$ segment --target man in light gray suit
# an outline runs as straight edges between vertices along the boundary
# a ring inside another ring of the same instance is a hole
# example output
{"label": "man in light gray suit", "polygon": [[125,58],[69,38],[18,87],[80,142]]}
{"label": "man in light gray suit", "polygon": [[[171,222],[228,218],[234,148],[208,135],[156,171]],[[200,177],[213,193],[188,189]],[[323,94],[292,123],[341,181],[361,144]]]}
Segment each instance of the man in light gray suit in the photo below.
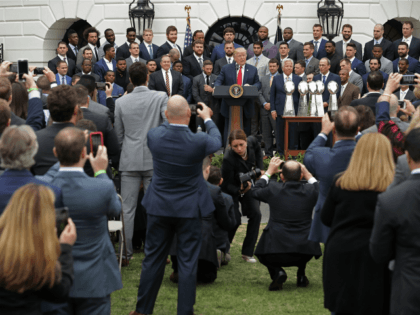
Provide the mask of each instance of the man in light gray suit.
{"label": "man in light gray suit", "polygon": [[131,65],[135,62],[141,62],[145,64],[146,64],[147,61],[141,58],[140,57],[140,51],[139,44],[136,42],[132,42],[129,47],[130,55],[126,60],[127,69],[129,69]]}
{"label": "man in light gray suit", "polygon": [[354,71],[352,69],[352,65],[349,59],[346,58],[341,60],[340,65],[341,70],[347,70],[349,73],[349,78],[348,82],[349,82],[355,85],[359,88],[359,94],[362,94],[363,88],[363,80],[361,76]]}
{"label": "man in light gray suit", "polygon": [[149,90],[147,86],[149,76],[146,65],[142,63],[134,63],[130,70],[130,79],[135,88],[132,93],[126,95],[118,99],[116,103],[115,114],[115,122],[114,126],[121,149],[121,154],[119,168],[121,175],[121,189],[123,204],[124,224],[127,247],[127,255],[124,262],[126,266],[133,253],[132,241],[134,228],[134,220],[140,187],[142,180],[145,191],[149,186],[153,173],[153,162],[151,153],[146,140],[148,131],[153,128],[157,127],[166,121],[165,112],[167,105],[168,97],[165,92],[155,91]]}
{"label": "man in light gray suit", "polygon": [[305,74],[307,75],[312,73],[316,75],[320,73],[319,66],[319,60],[313,56],[314,50],[314,44],[311,42],[306,42],[304,45],[303,50],[304,60],[306,65],[305,70]]}
{"label": "man in light gray suit", "polygon": [[[303,43],[300,42],[293,39],[293,32],[292,28],[288,27],[286,27],[283,32],[283,41],[289,44],[289,58],[293,59],[295,63],[298,60],[302,60],[304,59],[303,50]],[[277,48],[278,50],[281,42],[281,41],[280,41],[276,43]],[[276,59],[279,59],[279,56],[277,55]]]}
{"label": "man in light gray suit", "polygon": [[348,43],[354,43],[356,46],[356,53],[355,57],[359,60],[363,60],[362,57],[362,45],[358,42],[351,39],[352,33],[352,25],[348,24],[344,24],[342,28],[342,32],[343,40],[337,42],[336,45],[336,54],[338,54],[340,58],[340,59],[345,58],[346,58],[346,48]]}
{"label": "man in light gray suit", "polygon": [[[382,46],[378,44],[373,46],[373,50],[372,51],[373,57],[380,59],[381,63],[381,67],[380,70],[388,74],[392,74],[393,72],[393,65],[392,61],[388,59],[383,56],[383,50]],[[371,72],[370,71],[369,63],[370,59],[365,61],[365,65],[367,73]]]}
{"label": "man in light gray suit", "polygon": [[97,46],[96,46],[100,33],[97,29],[93,27],[89,27],[84,31],[83,35],[86,40],[87,40],[88,44],[80,49],[77,55],[77,59],[76,64],[80,66],[82,63],[84,58],[83,55],[84,50],[88,47],[90,47],[92,51],[92,67],[99,59],[99,52]]}

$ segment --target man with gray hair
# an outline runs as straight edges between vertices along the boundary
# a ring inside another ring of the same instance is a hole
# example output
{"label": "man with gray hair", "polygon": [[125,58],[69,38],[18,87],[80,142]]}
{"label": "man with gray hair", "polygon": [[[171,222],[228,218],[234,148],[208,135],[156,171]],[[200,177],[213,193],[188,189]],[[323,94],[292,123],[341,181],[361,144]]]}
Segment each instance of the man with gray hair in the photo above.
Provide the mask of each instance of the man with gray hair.
{"label": "man with gray hair", "polygon": [[388,59],[390,60],[394,60],[394,47],[391,41],[388,40],[383,37],[384,32],[384,28],[382,24],[376,24],[374,28],[373,33],[374,38],[370,41],[365,44],[364,49],[363,62],[365,62],[370,59],[374,57],[372,53],[373,47],[378,44],[382,46],[383,52],[383,56]]}

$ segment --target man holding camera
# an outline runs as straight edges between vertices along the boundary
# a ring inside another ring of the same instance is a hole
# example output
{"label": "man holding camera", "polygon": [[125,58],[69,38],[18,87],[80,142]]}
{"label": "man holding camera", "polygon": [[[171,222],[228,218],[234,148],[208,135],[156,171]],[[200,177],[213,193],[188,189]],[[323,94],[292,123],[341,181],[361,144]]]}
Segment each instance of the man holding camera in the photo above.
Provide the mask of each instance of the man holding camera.
{"label": "man holding camera", "polygon": [[[297,266],[297,287],[308,287],[309,281],[305,275],[306,264],[314,255],[317,259],[322,255],[319,243],[310,241],[308,239],[312,218],[312,212],[318,198],[319,184],[305,166],[293,160],[284,162],[277,157],[272,157],[267,172],[256,183],[251,192],[254,199],[268,203],[270,207],[270,218],[267,226],[264,230],[256,249],[255,254],[267,268],[273,281],[269,287],[270,291],[282,290],[282,284],[287,280],[287,275],[283,267]],[[270,181],[270,177],[278,172],[283,182]],[[301,182],[302,177],[308,183]]]}

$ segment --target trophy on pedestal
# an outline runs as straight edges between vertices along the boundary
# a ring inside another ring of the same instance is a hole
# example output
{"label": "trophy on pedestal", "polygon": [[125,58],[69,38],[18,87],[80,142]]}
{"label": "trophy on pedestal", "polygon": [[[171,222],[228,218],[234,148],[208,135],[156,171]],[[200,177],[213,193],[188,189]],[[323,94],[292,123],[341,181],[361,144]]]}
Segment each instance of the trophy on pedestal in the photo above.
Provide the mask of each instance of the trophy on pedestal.
{"label": "trophy on pedestal", "polygon": [[316,105],[317,111],[315,116],[322,117],[324,116],[324,110],[322,94],[324,92],[325,86],[323,82],[319,80],[315,82],[317,86]]}
{"label": "trophy on pedestal", "polygon": [[293,117],[295,116],[295,112],[293,100],[292,95],[295,89],[295,86],[293,82],[291,81],[289,81],[284,84],[284,89],[286,93],[286,100],[285,102],[283,116],[289,116]]}
{"label": "trophy on pedestal", "polygon": [[330,93],[328,111],[332,112],[331,113],[331,115],[333,118],[338,109],[337,95],[336,94],[338,90],[338,86],[337,82],[333,81],[330,81],[327,86],[329,93]]}
{"label": "trophy on pedestal", "polygon": [[309,92],[310,96],[310,116],[312,117],[316,117],[317,115],[316,116],[317,109],[316,102],[317,84],[313,81],[312,81],[308,83]]}
{"label": "trophy on pedestal", "polygon": [[308,107],[307,96],[306,96],[309,90],[309,88],[307,82],[301,81],[298,86],[298,90],[300,94],[299,105],[298,110],[298,114],[297,116],[305,117],[308,116]]}

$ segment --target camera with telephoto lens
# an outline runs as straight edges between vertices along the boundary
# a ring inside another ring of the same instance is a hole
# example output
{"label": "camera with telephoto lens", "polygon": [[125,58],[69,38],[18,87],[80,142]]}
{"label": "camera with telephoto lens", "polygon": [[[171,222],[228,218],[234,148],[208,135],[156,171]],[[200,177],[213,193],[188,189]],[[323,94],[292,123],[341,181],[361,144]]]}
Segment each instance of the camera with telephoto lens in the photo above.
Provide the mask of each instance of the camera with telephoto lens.
{"label": "camera with telephoto lens", "polygon": [[252,170],[246,173],[239,173],[239,177],[240,181],[243,186],[243,189],[246,189],[248,186],[248,181],[254,181],[259,177],[261,176],[261,170],[258,168],[254,169],[256,170]]}

